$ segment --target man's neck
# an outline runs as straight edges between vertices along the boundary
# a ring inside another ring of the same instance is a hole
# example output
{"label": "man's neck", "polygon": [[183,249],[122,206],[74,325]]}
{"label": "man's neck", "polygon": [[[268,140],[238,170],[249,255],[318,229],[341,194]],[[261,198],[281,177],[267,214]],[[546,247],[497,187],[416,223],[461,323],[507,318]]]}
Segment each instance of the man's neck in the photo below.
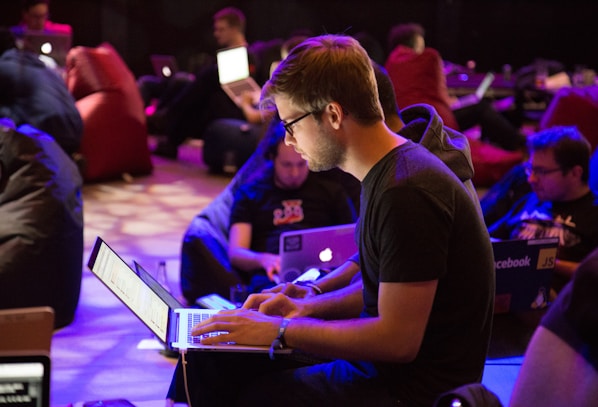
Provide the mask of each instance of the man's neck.
{"label": "man's neck", "polygon": [[590,192],[590,187],[586,184],[582,184],[575,188],[570,191],[570,192],[563,201],[563,202],[567,202],[576,200],[581,198]]}
{"label": "man's neck", "polygon": [[348,135],[346,161],[341,165],[341,169],[355,176],[358,180],[362,181],[374,165],[393,149],[405,143],[406,139],[396,134],[385,125],[384,122],[381,121],[371,126],[362,126],[352,122],[348,126],[347,131]]}
{"label": "man's neck", "polygon": [[246,39],[244,35],[241,34],[235,37],[234,37],[228,47],[230,48],[242,46],[246,46],[248,45]]}

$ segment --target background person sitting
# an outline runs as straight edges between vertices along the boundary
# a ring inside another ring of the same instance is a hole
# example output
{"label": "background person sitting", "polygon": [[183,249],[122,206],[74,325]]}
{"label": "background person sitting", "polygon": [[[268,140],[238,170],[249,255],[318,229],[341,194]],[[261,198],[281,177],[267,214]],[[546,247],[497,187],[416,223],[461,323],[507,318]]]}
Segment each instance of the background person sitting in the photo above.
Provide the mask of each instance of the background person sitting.
{"label": "background person sitting", "polygon": [[18,25],[12,28],[15,34],[21,34],[28,30],[35,31],[43,31],[47,33],[65,34],[72,35],[72,27],[67,24],[61,24],[53,22],[49,19],[50,13],[49,9],[50,5],[50,0],[22,0],[21,21]]}
{"label": "background person sitting", "polygon": [[527,179],[532,191],[516,202],[509,212],[489,227],[490,235],[495,238],[504,239],[529,239],[551,237],[559,237],[554,288],[558,290],[569,280],[580,261],[598,246],[598,203],[595,195],[588,187],[590,151],[590,146],[588,142],[575,127],[555,127],[536,133],[528,138],[529,161],[525,168]]}
{"label": "background person sitting", "polygon": [[476,104],[461,108],[456,108],[458,100],[449,96],[442,59],[438,51],[426,46],[424,36],[425,32],[421,25],[413,23],[395,25],[389,33],[388,40],[391,51],[386,61],[385,66],[393,83],[399,107],[403,108],[418,103],[426,103],[432,105],[438,112],[447,126],[456,130],[466,130],[479,124],[481,128],[481,136],[482,140],[492,143],[506,150],[516,150],[522,148],[525,144],[525,138],[501,113],[494,109],[490,101],[483,99]]}
{"label": "background person sitting", "polygon": [[251,282],[248,292],[258,292],[278,282],[277,275],[280,270],[279,241],[280,234],[285,231],[352,223],[356,222],[356,210],[350,198],[341,185],[329,181],[310,172],[304,158],[291,147],[284,143],[285,128],[276,117],[265,153],[267,161],[264,169],[255,179],[241,186],[235,193],[230,217],[229,244],[228,251],[232,266],[250,275]]}
{"label": "background person sitting", "polygon": [[27,124],[52,136],[68,155],[74,154],[79,148],[83,134],[83,122],[72,95],[68,90],[64,80],[42,62],[35,53],[24,50],[19,50],[14,47],[14,40],[10,32],[0,32],[0,117],[10,118],[18,127]]}
{"label": "background person sitting", "polygon": [[[153,154],[173,159],[177,158],[178,148],[187,138],[201,137],[209,124],[217,119],[235,119],[245,121],[250,124],[262,124],[261,118],[250,113],[254,109],[249,105],[237,106],[220,87],[217,65],[213,63],[206,66],[197,73],[194,80],[184,85],[181,90],[167,103],[160,104],[155,114],[148,118],[148,126],[154,126],[156,132],[167,136],[160,140]],[[217,12],[214,16],[214,37],[220,49],[242,46],[248,47],[249,70],[252,77],[261,85],[268,77],[271,61],[263,60],[263,56],[268,54],[268,50],[271,46],[276,49],[276,56],[280,53],[279,44],[275,41],[271,44],[265,44],[261,42],[248,45],[245,35],[246,20],[244,15],[238,8],[228,7]]]}

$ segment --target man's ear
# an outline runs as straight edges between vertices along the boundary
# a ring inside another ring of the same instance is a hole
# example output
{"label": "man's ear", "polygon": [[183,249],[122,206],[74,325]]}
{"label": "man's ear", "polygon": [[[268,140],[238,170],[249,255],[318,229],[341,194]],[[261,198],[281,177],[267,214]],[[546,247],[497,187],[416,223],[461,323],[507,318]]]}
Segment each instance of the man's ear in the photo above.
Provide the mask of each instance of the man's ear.
{"label": "man's ear", "polygon": [[582,166],[578,165],[575,165],[574,167],[570,169],[570,171],[576,178],[581,179],[583,175],[583,170]]}
{"label": "man's ear", "polygon": [[337,130],[341,127],[340,126],[346,115],[341,105],[336,102],[331,102],[326,106],[325,111],[327,114],[327,119],[332,127]]}

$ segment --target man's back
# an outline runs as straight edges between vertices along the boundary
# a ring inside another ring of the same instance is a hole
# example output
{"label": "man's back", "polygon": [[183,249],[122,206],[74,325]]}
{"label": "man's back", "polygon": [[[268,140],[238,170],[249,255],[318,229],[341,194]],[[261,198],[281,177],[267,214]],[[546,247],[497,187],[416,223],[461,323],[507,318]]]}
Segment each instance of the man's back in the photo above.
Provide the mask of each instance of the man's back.
{"label": "man's back", "polygon": [[377,285],[381,282],[403,283],[439,280],[434,304],[420,351],[413,362],[405,364],[389,364],[386,374],[396,384],[398,393],[404,397],[401,401],[431,404],[433,395],[450,389],[449,383],[456,387],[464,383],[480,381],[483,369],[490,335],[494,292],[494,269],[492,250],[485,226],[480,216],[473,216],[478,210],[463,185],[439,160],[421,147],[413,144],[407,144],[395,150],[373,168],[363,182],[364,191],[360,216],[362,246],[360,252],[365,291],[365,307],[373,316],[378,311]]}

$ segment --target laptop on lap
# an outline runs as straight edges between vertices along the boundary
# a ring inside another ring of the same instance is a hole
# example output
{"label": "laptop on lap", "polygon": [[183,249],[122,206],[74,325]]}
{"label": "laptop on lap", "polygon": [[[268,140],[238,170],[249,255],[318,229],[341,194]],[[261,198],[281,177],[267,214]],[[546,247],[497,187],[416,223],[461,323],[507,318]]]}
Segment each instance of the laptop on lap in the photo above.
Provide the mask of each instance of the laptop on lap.
{"label": "laptop on lap", "polygon": [[217,59],[217,67],[220,86],[229,97],[238,105],[240,105],[242,96],[245,92],[249,92],[253,94],[256,101],[261,91],[260,87],[250,75],[248,52],[245,46],[236,47],[218,50],[216,55]]}
{"label": "laptop on lap", "polygon": [[[232,344],[204,345],[200,343],[200,338],[191,336],[191,327],[215,314],[218,310],[209,309],[185,308],[145,270],[137,263],[135,268],[130,267],[102,238],[97,237],[88,262],[88,267],[94,275],[136,315],[142,323],[148,327],[169,350],[200,350],[244,352],[269,352],[269,346],[248,346]],[[290,349],[277,350],[278,353],[291,353]]]}
{"label": "laptop on lap", "polygon": [[558,245],[558,238],[549,238],[545,239],[525,240],[508,240],[492,242],[495,263],[496,281],[495,314],[546,308],[548,303],[550,287],[555,264]]}
{"label": "laptop on lap", "polygon": [[162,78],[167,78],[171,77],[178,72],[178,67],[176,59],[174,56],[170,55],[152,54],[150,58],[155,75]]}
{"label": "laptop on lap", "polygon": [[450,107],[454,110],[461,109],[478,103],[482,100],[488,89],[489,89],[495,78],[494,73],[488,72],[484,77],[480,84],[474,93],[463,96],[459,98],[456,103]]}
{"label": "laptop on lap", "polygon": [[279,242],[279,250],[281,265],[280,282],[292,282],[309,269],[313,268],[331,270],[343,264],[347,259],[358,251],[355,241],[355,224],[341,225],[292,231],[282,233]]}

